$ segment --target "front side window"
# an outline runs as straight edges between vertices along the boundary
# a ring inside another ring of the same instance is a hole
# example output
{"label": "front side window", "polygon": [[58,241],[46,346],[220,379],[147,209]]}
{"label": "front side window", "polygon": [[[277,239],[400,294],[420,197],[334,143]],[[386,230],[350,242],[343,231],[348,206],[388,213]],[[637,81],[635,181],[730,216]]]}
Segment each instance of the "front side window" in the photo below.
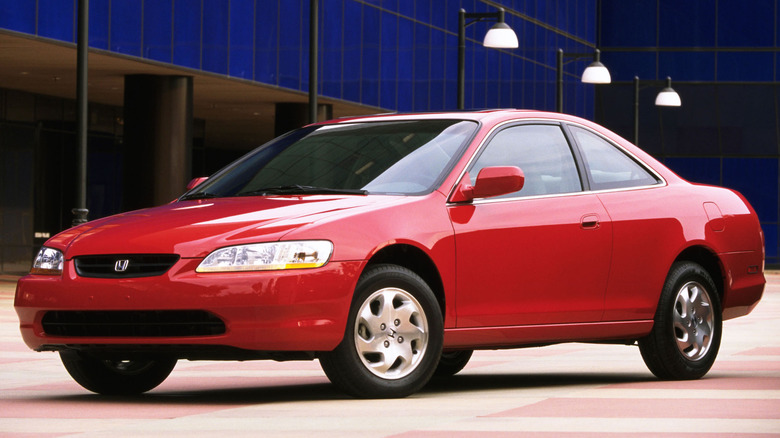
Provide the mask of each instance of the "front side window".
{"label": "front side window", "polygon": [[583,128],[575,126],[570,126],[571,131],[580,148],[584,157],[585,166],[589,174],[591,190],[601,190],[645,186],[657,184],[659,180],[628,155],[596,134]]}
{"label": "front side window", "polygon": [[582,191],[581,182],[570,147],[559,125],[520,125],[503,129],[492,138],[469,170],[469,175],[473,185],[480,170],[485,167],[494,166],[515,166],[520,168],[525,176],[525,183],[520,191],[500,196],[504,198],[509,197],[549,195]]}
{"label": "front side window", "polygon": [[410,121],[349,123],[308,127],[295,131],[255,150],[183,196],[181,200],[218,197],[320,193],[367,194],[421,194],[431,192],[457,160],[466,144],[472,137],[478,126],[475,122],[456,120],[414,120]]}

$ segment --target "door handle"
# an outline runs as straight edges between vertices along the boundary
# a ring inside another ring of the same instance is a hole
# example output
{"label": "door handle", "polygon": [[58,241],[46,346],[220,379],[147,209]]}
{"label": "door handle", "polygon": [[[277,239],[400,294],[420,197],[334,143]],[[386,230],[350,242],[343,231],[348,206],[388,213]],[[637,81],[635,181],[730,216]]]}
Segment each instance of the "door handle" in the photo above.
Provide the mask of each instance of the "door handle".
{"label": "door handle", "polygon": [[581,227],[584,229],[597,229],[600,227],[599,216],[595,214],[586,214],[581,219]]}

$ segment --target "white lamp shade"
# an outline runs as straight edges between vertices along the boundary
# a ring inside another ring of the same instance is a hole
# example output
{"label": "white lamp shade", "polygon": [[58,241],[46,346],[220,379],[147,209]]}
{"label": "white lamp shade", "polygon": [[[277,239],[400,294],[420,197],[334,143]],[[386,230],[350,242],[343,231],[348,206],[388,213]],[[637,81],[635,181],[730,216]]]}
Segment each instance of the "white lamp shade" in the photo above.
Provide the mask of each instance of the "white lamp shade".
{"label": "white lamp shade", "polygon": [[681,106],[681,99],[678,93],[673,90],[673,89],[668,87],[663,89],[657,96],[655,102],[655,106],[673,106],[677,107]]}
{"label": "white lamp shade", "polygon": [[484,38],[483,45],[484,47],[493,48],[516,48],[519,46],[518,39],[514,31],[504,22],[498,22],[488,31]]}
{"label": "white lamp shade", "polygon": [[681,106],[681,99],[678,93],[672,88],[671,83],[671,77],[666,77],[666,87],[662,89],[657,96],[655,102],[655,106],[673,106],[677,107]]}
{"label": "white lamp shade", "polygon": [[582,75],[581,82],[585,83],[596,84],[607,84],[611,83],[611,76],[608,70],[604,65],[599,62],[593,62],[585,69]]}

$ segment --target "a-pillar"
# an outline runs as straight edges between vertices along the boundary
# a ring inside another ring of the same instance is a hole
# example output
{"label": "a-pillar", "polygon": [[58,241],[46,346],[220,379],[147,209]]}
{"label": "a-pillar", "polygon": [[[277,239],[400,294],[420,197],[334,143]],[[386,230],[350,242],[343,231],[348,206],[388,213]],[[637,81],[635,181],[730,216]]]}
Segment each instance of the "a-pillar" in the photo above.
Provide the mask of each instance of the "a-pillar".
{"label": "a-pillar", "polygon": [[191,175],[193,111],[193,82],[190,76],[126,75],[125,79],[124,98],[124,172],[123,207],[124,211],[164,204],[173,200],[183,193]]}

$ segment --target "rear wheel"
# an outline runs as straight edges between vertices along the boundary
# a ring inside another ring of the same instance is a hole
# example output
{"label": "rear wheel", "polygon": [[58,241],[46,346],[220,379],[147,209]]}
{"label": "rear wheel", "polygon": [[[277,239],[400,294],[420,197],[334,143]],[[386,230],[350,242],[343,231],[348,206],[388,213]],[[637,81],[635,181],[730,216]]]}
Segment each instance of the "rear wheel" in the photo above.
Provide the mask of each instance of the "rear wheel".
{"label": "rear wheel", "polygon": [[420,277],[410,270],[396,265],[379,265],[369,269],[359,280],[351,308],[344,339],[334,351],[321,354],[320,363],[328,378],[344,392],[359,398],[384,398],[405,397],[421,389],[430,379],[438,363],[443,343],[443,319],[441,310],[431,289]]}
{"label": "rear wheel", "polygon": [[98,358],[82,352],[74,351],[61,351],[60,356],[65,368],[75,381],[85,388],[96,393],[106,395],[131,395],[144,393],[156,387],[166,379],[173,369],[177,361],[173,358],[167,358],[115,360],[109,360]]}
{"label": "rear wheel", "polygon": [[647,337],[640,340],[639,345],[643,359],[652,373],[661,379],[678,380],[696,379],[705,375],[714,363],[720,345],[722,325],[721,309],[716,287],[708,272],[699,265],[691,262],[678,262],[673,265],[667,278],[658,306],[652,331]]}

